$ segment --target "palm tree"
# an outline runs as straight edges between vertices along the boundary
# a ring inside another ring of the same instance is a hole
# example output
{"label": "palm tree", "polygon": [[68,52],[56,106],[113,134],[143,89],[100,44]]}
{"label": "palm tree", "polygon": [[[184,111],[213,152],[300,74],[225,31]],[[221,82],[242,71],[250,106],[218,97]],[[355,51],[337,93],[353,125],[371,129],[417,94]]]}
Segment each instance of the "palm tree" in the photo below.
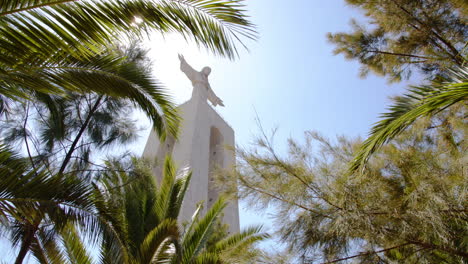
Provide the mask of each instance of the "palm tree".
{"label": "palm tree", "polygon": [[162,0],[158,1],[146,0],[96,1],[54,0],[23,0],[21,1],[1,1],[0,6],[0,54],[0,110],[8,109],[7,103],[12,100],[30,100],[42,95],[66,96],[68,92],[94,92],[115,97],[128,98],[141,108],[152,120],[155,129],[162,135],[167,131],[175,135],[177,128],[177,116],[171,103],[161,86],[154,80],[123,60],[120,55],[109,51],[109,45],[121,36],[140,37],[149,30],[154,30],[164,34],[172,32],[176,32],[219,55],[234,58],[237,53],[236,44],[241,43],[241,37],[255,38],[255,33],[242,8],[242,0],[227,1],[223,0],[208,1],[204,0]]}
{"label": "palm tree", "polygon": [[96,214],[95,200],[93,196],[93,188],[77,177],[64,177],[50,174],[41,168],[33,168],[27,158],[23,158],[10,149],[2,145],[0,149],[0,175],[2,179],[0,183],[0,216],[2,220],[3,230],[9,234],[14,245],[19,245],[19,252],[15,262],[21,264],[28,251],[32,251],[35,257],[39,260],[45,259],[44,248],[49,248],[59,232],[65,228],[70,223],[78,225],[88,234],[99,231],[104,224],[105,219]]}
{"label": "palm tree", "polygon": [[[207,243],[213,235],[219,217],[226,203],[223,199],[218,200],[208,211],[204,216],[200,216],[201,208],[196,211],[191,221],[182,225],[177,220],[184,196],[190,181],[191,172],[185,170],[177,174],[171,159],[167,158],[164,164],[163,177],[158,185],[150,169],[141,161],[133,159],[133,168],[129,170],[124,169],[121,162],[114,161],[107,164],[115,169],[103,174],[95,186],[96,197],[100,197],[98,205],[100,215],[108,220],[113,231],[109,236],[106,232],[102,233],[100,256],[100,263],[223,263],[223,257],[236,249],[246,249],[254,243],[269,237],[258,227],[247,228],[244,232],[219,239],[208,245]],[[87,253],[83,242],[77,232],[72,228],[72,232],[66,229],[63,238],[64,245],[67,249],[65,253],[47,252],[43,255],[52,256],[56,259],[65,259],[71,263],[87,263],[91,259]],[[117,239],[113,237],[114,231],[118,234]]]}
{"label": "palm tree", "polygon": [[[95,205],[97,201],[92,199],[93,189],[81,187],[91,184],[95,173],[108,169],[104,166],[97,164],[96,157],[103,154],[102,150],[112,148],[115,144],[122,146],[134,140],[136,132],[135,121],[129,118],[132,109],[130,100],[92,93],[83,94],[68,93],[67,97],[55,97],[42,94],[34,101],[24,103],[14,102],[10,105],[12,112],[2,120],[1,135],[4,141],[25,150],[26,156],[23,160],[29,168],[15,176],[5,168],[3,179],[18,179],[14,186],[19,190],[8,189],[9,194],[8,199],[21,199],[28,210],[22,212],[16,204],[8,213],[12,215],[13,209],[18,210],[16,218],[10,218],[3,222],[3,229],[9,231],[13,245],[19,245],[20,250],[16,262],[21,263],[27,252],[31,251],[38,260],[46,259],[41,248],[55,244],[51,242],[63,229],[71,230],[69,221],[76,222],[72,214],[69,220],[64,217],[57,219],[56,211],[50,209],[49,199],[55,199],[52,192],[57,192],[56,188],[76,192],[75,196],[62,192],[62,199],[79,198],[79,189],[87,198],[87,208],[74,208],[83,214],[99,219]],[[143,73],[147,73],[144,61],[144,51],[137,47],[130,47],[125,58],[127,62]],[[45,192],[40,194],[47,202],[37,203],[36,189]],[[64,183],[73,185],[68,188],[64,187]],[[56,182],[56,186],[47,186]],[[56,204],[60,208],[64,204]],[[104,223],[101,228],[107,228]],[[26,188],[32,188],[28,192]]]}
{"label": "palm tree", "polygon": [[384,144],[394,138],[416,121],[418,119],[422,117],[429,117],[455,104],[468,101],[468,67],[458,67],[449,71],[449,75],[445,78],[441,77],[433,81],[431,85],[412,87],[406,95],[396,98],[393,105],[389,109],[391,111],[382,115],[383,119],[377,123],[372,129],[369,137],[363,143],[361,147],[356,154],[354,159],[351,163],[350,170],[352,172],[364,167],[370,156],[374,153]]}
{"label": "palm tree", "polygon": [[[158,187],[150,169],[141,162],[133,161],[134,167],[130,171],[123,169],[121,161],[108,162],[108,166],[114,169],[102,174],[96,185],[95,191],[103,202],[99,207],[99,214],[107,215],[114,229],[118,230],[119,238],[122,242],[120,247],[111,246],[112,239],[104,234],[101,252],[103,263],[149,263],[159,253],[167,249],[169,243],[178,240],[179,234],[177,219],[185,192],[186,192],[191,174],[187,172],[177,175],[170,159],[165,162],[163,177]],[[113,213],[108,214],[110,208]]]}
{"label": "palm tree", "polygon": [[209,244],[207,243],[213,235],[216,227],[217,219],[222,213],[222,211],[227,204],[221,197],[208,211],[203,217],[200,216],[201,208],[198,209],[192,218],[180,240],[175,248],[177,252],[172,256],[170,264],[181,264],[204,263],[209,264],[232,263],[232,258],[241,256],[249,253],[253,244],[269,237],[266,233],[261,233],[262,228],[259,226],[250,227],[238,233],[229,236],[225,236],[220,239]]}

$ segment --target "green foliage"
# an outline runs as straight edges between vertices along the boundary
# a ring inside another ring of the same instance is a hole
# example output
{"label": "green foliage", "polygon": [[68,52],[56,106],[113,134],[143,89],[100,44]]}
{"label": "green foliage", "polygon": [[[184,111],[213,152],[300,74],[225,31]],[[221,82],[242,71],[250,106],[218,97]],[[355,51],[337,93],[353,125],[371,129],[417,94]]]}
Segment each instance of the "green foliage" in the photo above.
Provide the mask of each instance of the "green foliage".
{"label": "green foliage", "polygon": [[[176,220],[180,210],[185,192],[189,183],[191,173],[186,172],[178,176],[171,160],[167,158],[161,184],[157,185],[150,169],[140,161],[133,161],[133,169],[125,170],[120,163],[116,161],[108,165],[114,169],[104,173],[97,184],[96,190],[103,199],[103,204],[99,207],[101,215],[109,215],[109,220],[112,226],[117,232],[122,245],[118,247],[109,247],[108,237],[104,236],[101,260],[105,263],[150,263],[167,249],[170,243],[177,242],[180,235],[178,225]],[[107,214],[109,208],[113,208],[112,214]]]}
{"label": "green foliage", "polygon": [[270,138],[263,136],[257,141],[256,147],[250,150],[238,150],[239,161],[237,174],[222,180],[230,180],[232,185],[239,184],[241,197],[247,199],[253,205],[261,208],[274,207],[274,218],[280,238],[289,245],[291,251],[302,257],[305,262],[318,261],[332,263],[351,259],[360,263],[462,263],[468,257],[467,230],[468,198],[468,178],[466,164],[468,149],[466,138],[468,126],[466,122],[467,109],[463,103],[458,103],[430,118],[421,118],[379,150],[369,159],[365,168],[350,175],[348,165],[361,145],[360,141],[339,137],[335,144],[315,133],[307,132],[304,144],[290,139],[287,158],[277,154]]}
{"label": "green foliage", "polygon": [[[78,224],[83,233],[95,240],[104,232],[115,245],[119,244],[116,233],[106,216],[107,211],[97,215],[99,200],[90,185],[98,174],[113,169],[99,163],[104,151],[116,146],[122,146],[135,138],[136,132],[135,121],[128,119],[133,108],[129,100],[90,93],[86,94],[69,93],[67,97],[53,96],[37,92],[35,101],[23,103],[19,102],[10,102],[11,112],[2,118],[2,125],[1,135],[3,140],[23,151],[25,157],[23,161],[28,170],[8,175],[17,182],[11,191],[11,199],[35,200],[35,190],[41,191],[45,201],[56,199],[52,196],[57,193],[69,199],[68,203],[72,204],[74,199],[82,199],[75,202],[87,201],[88,207],[77,206],[70,210],[68,204],[63,210],[77,215],[61,215],[59,219],[47,208],[46,204],[40,203],[35,207],[29,207],[28,211],[17,208],[12,209],[17,215],[13,222],[6,221],[2,229],[10,233],[13,244],[20,244],[20,252],[15,263],[21,263],[29,250],[38,261],[46,263],[48,261],[59,263],[64,259],[59,246],[54,242],[64,229],[69,229],[71,224]],[[129,52],[115,50],[116,54],[126,54],[123,60],[134,65],[142,73],[148,72],[144,63],[144,52],[137,47],[132,47]],[[83,257],[78,244],[67,247],[67,256],[72,260]],[[64,183],[71,184],[67,189]],[[24,177],[25,172],[30,176]],[[59,202],[58,207],[64,206]],[[42,179],[55,179],[46,181]]]}
{"label": "green foliage", "polygon": [[45,97],[46,102],[37,101],[24,104],[14,103],[12,107],[14,114],[10,114],[8,118],[1,120],[1,136],[12,145],[16,145],[18,149],[25,149],[33,167],[44,166],[52,173],[77,173],[81,175],[91,172],[97,168],[93,164],[100,154],[116,146],[123,146],[135,140],[137,128],[134,120],[129,118],[133,109],[128,101],[92,94],[81,95],[77,94],[69,94],[68,99]]}
{"label": "green foliage", "polygon": [[[78,225],[92,237],[96,238],[96,233],[101,232],[102,219],[94,214],[96,210],[92,188],[85,181],[73,176],[65,177],[51,174],[42,166],[34,168],[27,158],[22,158],[6,147],[0,146],[0,153],[0,178],[0,214],[2,226],[2,231],[8,234],[13,245],[19,245],[18,257],[15,263],[21,263],[27,252],[31,251],[36,258],[43,263],[47,258],[43,251],[47,248],[50,252],[59,251],[53,241],[58,238],[58,233],[66,229],[70,223]],[[53,257],[51,261],[60,262],[60,258]]]}
{"label": "green foliage", "polygon": [[348,59],[357,59],[361,63],[363,76],[372,71],[386,77],[391,81],[398,81],[409,78],[414,69],[422,70],[432,82],[430,85],[411,87],[406,95],[397,97],[389,108],[389,112],[382,115],[382,120],[375,124],[350,166],[350,171],[355,171],[365,166],[368,159],[380,147],[403,131],[420,117],[431,116],[456,103],[468,100],[467,74],[466,70],[468,29],[466,18],[468,11],[468,6],[465,1],[449,0],[438,1],[428,0],[396,0],[374,1],[348,0],[349,4],[363,10],[372,27],[367,29],[353,21],[354,32],[350,33],[329,34],[330,41],[337,45],[334,53],[343,53]]}
{"label": "green foliage", "polygon": [[[29,251],[40,263],[87,263],[91,261],[78,237],[84,235],[94,243],[105,241],[101,260],[105,263],[133,263],[150,262],[155,257],[163,254],[178,232],[176,218],[188,183],[168,176],[166,185],[171,187],[153,195],[140,190],[120,190],[124,197],[109,202],[110,190],[101,191],[102,185],[95,182],[97,176],[111,174],[121,182],[113,182],[115,189],[127,178],[125,169],[114,164],[97,164],[95,158],[108,148],[130,142],[134,138],[135,125],[128,117],[132,105],[140,108],[152,119],[154,128],[162,138],[168,133],[176,137],[179,118],[167,94],[142,63],[144,55],[137,47],[124,51],[111,44],[115,39],[141,37],[152,29],[164,34],[176,32],[217,54],[232,59],[237,56],[236,44],[242,44],[242,38],[255,39],[256,33],[244,13],[242,1],[203,0],[175,1],[126,0],[120,1],[86,1],[27,0],[25,1],[0,1],[0,116],[2,123],[1,142],[18,143],[18,150],[24,153],[25,158],[15,154],[8,147],[0,146],[0,175],[2,179],[0,185],[2,229],[9,233],[14,245],[19,245],[19,253],[15,263],[21,263]],[[135,203],[135,196],[146,202],[142,207]],[[150,226],[152,217],[156,217],[158,226]],[[138,222],[127,230],[128,221]],[[62,238],[63,246],[57,243],[58,236]],[[117,203],[123,199],[134,203]],[[138,215],[126,214],[132,210]]]}
{"label": "green foliage", "polygon": [[351,170],[353,171],[365,166],[368,158],[380,147],[386,142],[392,139],[403,131],[419,118],[431,116],[454,104],[468,101],[468,68],[464,67],[451,71],[447,79],[433,81],[431,85],[412,87],[406,95],[394,98],[394,104],[388,109],[391,111],[382,115],[384,119],[380,121],[372,128],[369,138],[366,139],[351,164]]}
{"label": "green foliage", "polygon": [[[103,95],[129,99],[142,109],[152,120],[155,129],[163,137],[167,131],[176,136],[177,124],[177,115],[168,97],[159,83],[117,54],[108,51],[114,41],[124,36],[132,37],[140,37],[151,29],[164,33],[176,32],[219,55],[235,58],[237,52],[235,44],[242,43],[240,37],[255,38],[252,24],[247,20],[242,8],[242,1],[210,1],[202,0],[180,1],[92,1],[35,1],[2,1],[0,5],[0,52],[3,56],[0,60],[0,110],[4,111],[6,102],[13,100],[35,99],[36,93],[52,95],[63,97],[72,92],[87,93],[94,92]],[[142,23],[136,24],[136,18],[142,19]]]}
{"label": "green foliage", "polygon": [[[157,184],[149,166],[142,161],[134,159],[127,169],[123,168],[121,161],[109,162],[108,167],[114,169],[102,174],[101,178],[95,183],[95,196],[99,198],[97,201],[98,215],[106,219],[110,234],[105,229],[102,234],[100,263],[236,263],[225,260],[235,252],[247,249],[255,243],[269,237],[258,227],[250,228],[240,233],[229,236],[223,234],[215,236],[215,228],[226,202],[220,198],[202,217],[200,208],[186,227],[184,231],[180,231],[181,226],[177,223],[177,219],[185,192],[190,181],[191,173],[186,170],[177,175],[172,160],[166,159],[161,183]],[[85,260],[89,253],[89,249],[83,254],[83,242],[78,234],[71,232],[63,236],[63,242],[67,251],[67,259],[72,263],[79,257]]]}
{"label": "green foliage", "polygon": [[241,258],[252,257],[251,261],[258,253],[253,246],[257,242],[267,239],[269,235],[262,232],[262,227],[250,227],[238,233],[227,236],[227,234],[219,234],[215,229],[219,224],[219,218],[222,214],[222,210],[227,206],[227,202],[223,198],[219,198],[202,218],[201,216],[201,206],[194,215],[192,220],[186,229],[180,243],[181,247],[177,257],[173,259],[171,263],[205,263],[210,264],[233,263],[243,263]]}
{"label": "green foliage", "polygon": [[466,18],[468,11],[468,6],[465,1],[453,0],[390,0],[378,1],[356,0],[346,0],[348,4],[362,11],[367,19],[368,27],[359,24],[353,20],[352,25],[353,29],[351,33],[328,33],[329,40],[336,45],[335,54],[344,54],[346,58],[359,61],[362,65],[361,76],[365,76],[370,72],[387,77],[389,81],[393,82],[409,78],[414,70],[418,70],[431,79],[438,74],[444,74],[449,67],[465,65],[467,58],[467,51],[468,28]]}

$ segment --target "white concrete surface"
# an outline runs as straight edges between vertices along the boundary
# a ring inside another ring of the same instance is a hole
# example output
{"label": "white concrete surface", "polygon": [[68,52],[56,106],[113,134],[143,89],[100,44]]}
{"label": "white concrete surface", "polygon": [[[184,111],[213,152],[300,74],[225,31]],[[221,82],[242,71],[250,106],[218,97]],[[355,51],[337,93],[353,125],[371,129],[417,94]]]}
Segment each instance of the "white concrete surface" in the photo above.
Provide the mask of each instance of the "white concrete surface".
{"label": "white concrete surface", "polygon": [[[164,162],[165,156],[171,154],[173,159],[179,168],[189,167],[192,171],[192,178],[184,200],[179,218],[182,221],[189,221],[194,213],[199,202],[204,202],[203,214],[218,199],[218,192],[214,185],[211,173],[217,167],[227,169],[234,167],[235,161],[233,149],[235,145],[234,131],[208,103],[209,97],[205,91],[205,86],[195,81],[191,99],[178,107],[182,118],[179,137],[176,142],[172,137],[161,143],[154,130],[150,134],[143,153],[143,157],[155,161],[160,165]],[[223,221],[228,224],[230,233],[239,232],[239,216],[237,200],[232,200],[225,209]],[[161,166],[155,166],[154,171],[157,179],[161,177]],[[218,104],[223,103],[219,98],[215,97]]]}

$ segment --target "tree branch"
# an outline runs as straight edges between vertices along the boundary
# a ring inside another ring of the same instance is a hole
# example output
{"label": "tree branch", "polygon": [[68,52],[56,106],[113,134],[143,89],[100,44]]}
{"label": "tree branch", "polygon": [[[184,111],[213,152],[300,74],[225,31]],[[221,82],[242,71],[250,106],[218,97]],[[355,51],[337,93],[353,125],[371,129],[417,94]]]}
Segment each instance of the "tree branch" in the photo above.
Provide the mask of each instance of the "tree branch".
{"label": "tree branch", "polygon": [[417,240],[406,240],[410,243],[421,246],[425,248],[438,250],[442,251],[468,259],[468,252],[459,251],[459,250],[444,246],[435,245],[431,243],[422,242]]}
{"label": "tree branch", "polygon": [[31,154],[29,145],[28,141],[27,134],[26,126],[28,121],[29,115],[29,103],[27,103],[26,110],[26,114],[25,119],[23,125],[23,129],[24,137],[26,148],[28,155],[30,161],[33,169],[37,177],[37,169],[34,162]]}
{"label": "tree branch", "polygon": [[424,62],[428,60],[433,60],[433,58],[422,56],[410,54],[400,53],[392,52],[377,50],[365,50],[368,52],[383,54],[388,55],[403,57],[407,57],[414,58],[422,59],[425,60],[421,62]]}
{"label": "tree branch", "polygon": [[398,248],[403,247],[414,243],[407,242],[409,243],[406,243],[391,247],[387,248],[377,251],[366,252],[362,252],[359,254],[343,258],[333,260],[331,261],[321,263],[323,264],[328,264],[335,263],[363,256],[371,255],[380,253],[392,250]]}
{"label": "tree branch", "polygon": [[293,176],[313,192],[321,199],[325,202],[333,207],[337,208],[336,209],[342,210],[344,209],[330,202],[328,199],[324,198],[323,194],[322,194],[296,173],[286,164],[278,157],[273,147],[271,142],[266,135],[264,130],[259,120],[257,118],[257,122],[263,137],[265,144],[265,146],[279,166],[280,167],[287,173]]}
{"label": "tree branch", "polygon": [[438,46],[443,50],[445,50],[447,54],[451,57],[457,65],[462,66],[463,66],[463,60],[460,60],[460,55],[458,50],[447,40],[440,35],[429,26],[411,13],[411,12],[401,5],[395,0],[391,0],[391,2],[395,4],[396,6],[422,26],[430,33],[433,35],[447,47],[451,52],[448,52],[439,45],[435,43]]}
{"label": "tree branch", "polygon": [[261,189],[249,185],[245,179],[241,179],[242,185],[256,192],[258,192],[284,203],[290,204],[298,207],[302,209],[320,216],[325,217],[330,219],[332,218],[328,216],[314,210],[306,207],[302,205],[289,200],[283,198],[265,191]]}
{"label": "tree branch", "polygon": [[87,116],[85,121],[81,127],[72,144],[67,152],[67,153],[60,169],[58,173],[59,175],[63,173],[71,158],[73,152],[80,139],[87,127],[94,113],[98,108],[104,96],[100,95],[97,99],[95,103],[90,110],[90,111]]}

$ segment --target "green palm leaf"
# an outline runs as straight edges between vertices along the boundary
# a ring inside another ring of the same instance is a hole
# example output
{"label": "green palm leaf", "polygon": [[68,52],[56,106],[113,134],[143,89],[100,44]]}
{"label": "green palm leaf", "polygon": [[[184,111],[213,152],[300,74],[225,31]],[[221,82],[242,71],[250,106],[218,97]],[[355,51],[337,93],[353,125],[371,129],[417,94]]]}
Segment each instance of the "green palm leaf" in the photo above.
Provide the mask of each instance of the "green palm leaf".
{"label": "green palm leaf", "polygon": [[222,252],[228,250],[234,250],[237,248],[243,248],[243,246],[247,246],[266,239],[270,237],[267,233],[262,233],[262,226],[253,226],[247,228],[239,233],[234,234],[216,243],[209,251],[218,252]]}
{"label": "green palm leaf", "polygon": [[67,260],[69,260],[71,264],[92,264],[93,262],[86,249],[86,247],[82,241],[79,237],[80,237],[75,227],[71,224],[69,224],[66,229],[62,233],[62,238],[63,236],[65,250],[68,256]]}
{"label": "green palm leaf", "polygon": [[219,254],[208,252],[204,252],[200,254],[194,259],[195,260],[189,263],[200,264],[220,264],[221,262],[219,255]]}
{"label": "green palm leaf", "polygon": [[[4,1],[0,3],[0,78],[0,94],[5,97],[17,100],[30,98],[32,91],[52,94],[65,95],[67,91],[91,92],[129,98],[142,108],[152,119],[156,130],[163,136],[167,128],[170,133],[176,135],[177,116],[172,105],[158,84],[129,65],[101,56],[108,50],[109,44],[122,35],[141,37],[141,32],[153,29],[162,33],[176,32],[219,55],[234,58],[237,53],[235,43],[241,43],[240,36],[255,38],[252,24],[247,20],[243,10],[242,1],[208,1],[204,0],[180,1],[129,1],[62,1],[40,0],[38,1]],[[139,25],[135,24],[135,17],[139,17],[144,21]],[[103,67],[102,63],[113,65],[112,70]],[[1,102],[2,108],[6,100],[2,98]]]}
{"label": "green palm leaf", "polygon": [[407,94],[395,100],[395,104],[390,107],[390,112],[381,115],[384,119],[378,122],[372,129],[370,135],[364,142],[361,148],[360,148],[350,166],[350,171],[355,171],[365,166],[366,162],[373,153],[381,146],[399,134],[420,117],[431,116],[457,103],[468,100],[468,67],[451,70],[450,75],[445,81],[435,80],[432,85],[428,86],[412,87]]}
{"label": "green palm leaf", "polygon": [[[112,169],[103,175],[97,184],[97,191],[100,195],[102,203],[98,207],[102,213],[108,217],[110,224],[115,230],[118,240],[114,241],[115,247],[105,247],[102,252],[101,260],[105,263],[110,263],[130,261],[132,263],[148,263],[169,261],[174,253],[170,253],[172,246],[179,248],[179,227],[176,220],[178,216],[184,195],[190,180],[190,172],[178,175],[171,159],[167,158],[165,164],[164,173],[161,183],[157,185],[154,177],[146,166],[137,160],[133,160],[133,169],[126,172],[118,162],[109,162],[108,167]],[[118,254],[127,256],[127,261],[121,257],[115,258]]]}
{"label": "green palm leaf", "polygon": [[15,98],[19,97],[32,99],[28,93],[29,88],[41,94],[48,94],[65,95],[70,91],[84,93],[91,91],[119,98],[129,98],[136,106],[141,108],[152,119],[154,127],[159,135],[164,135],[167,130],[172,134],[176,134],[179,120],[172,103],[161,84],[154,80],[148,72],[142,71],[140,65],[134,61],[128,61],[119,54],[109,53],[94,56],[85,60],[77,59],[70,55],[64,55],[52,63],[48,62],[36,67],[31,67],[26,70],[22,69],[11,70],[4,74],[0,73],[3,83],[13,87],[28,88],[16,91]]}
{"label": "green palm leaf", "polygon": [[181,258],[183,263],[191,263],[202,250],[203,249],[208,238],[212,231],[215,221],[222,211],[227,205],[226,201],[220,197],[213,205],[204,216],[199,220],[197,216],[193,220],[187,234],[183,237],[183,241],[181,242],[181,246],[183,249],[182,256]]}
{"label": "green palm leaf", "polygon": [[168,218],[176,219],[178,217],[182,204],[183,200],[191,178],[191,172],[187,170],[183,170],[178,176],[176,173],[176,169],[172,160],[168,155],[164,163],[163,177],[158,190],[156,203],[155,206],[155,211],[157,215],[160,220]]}
{"label": "green palm leaf", "polygon": [[40,168],[33,169],[26,159],[19,158],[16,154],[4,146],[0,146],[0,178],[0,214],[3,226],[11,235],[13,245],[21,243],[21,249],[16,262],[20,264],[27,251],[31,250],[39,261],[45,261],[47,255],[43,252],[44,248],[48,248],[46,241],[53,239],[55,233],[51,233],[52,237],[41,239],[41,233],[44,228],[53,226],[53,230],[62,231],[71,223],[78,224],[87,235],[95,240],[99,237],[100,233],[111,228],[104,215],[96,215],[96,200],[91,187],[84,181],[71,175],[66,177],[62,175],[58,176],[49,175],[47,171]]}
{"label": "green palm leaf", "polygon": [[[236,55],[237,51],[235,47],[236,42],[242,43],[239,37],[255,38],[256,34],[243,9],[243,1],[239,0],[226,1],[222,0],[172,0],[150,1],[139,0],[135,1],[110,1],[106,2],[96,1],[52,1],[26,1],[14,4],[3,2],[0,6],[0,17],[4,22],[5,39],[12,43],[23,44],[15,48],[25,47],[32,48],[36,51],[47,51],[47,47],[55,47],[69,51],[79,51],[85,54],[92,52],[94,48],[111,43],[117,33],[140,35],[141,29],[154,29],[162,33],[177,32],[218,54],[232,58]],[[135,26],[135,17],[140,17],[143,21],[140,26]],[[13,32],[9,30],[13,28],[17,30]]]}
{"label": "green palm leaf", "polygon": [[138,257],[138,263],[153,263],[154,260],[159,258],[159,256],[163,254],[166,248],[167,242],[173,243],[175,241],[179,238],[179,231],[177,221],[174,219],[166,219],[158,224],[154,229],[149,232],[140,247],[140,253]]}

